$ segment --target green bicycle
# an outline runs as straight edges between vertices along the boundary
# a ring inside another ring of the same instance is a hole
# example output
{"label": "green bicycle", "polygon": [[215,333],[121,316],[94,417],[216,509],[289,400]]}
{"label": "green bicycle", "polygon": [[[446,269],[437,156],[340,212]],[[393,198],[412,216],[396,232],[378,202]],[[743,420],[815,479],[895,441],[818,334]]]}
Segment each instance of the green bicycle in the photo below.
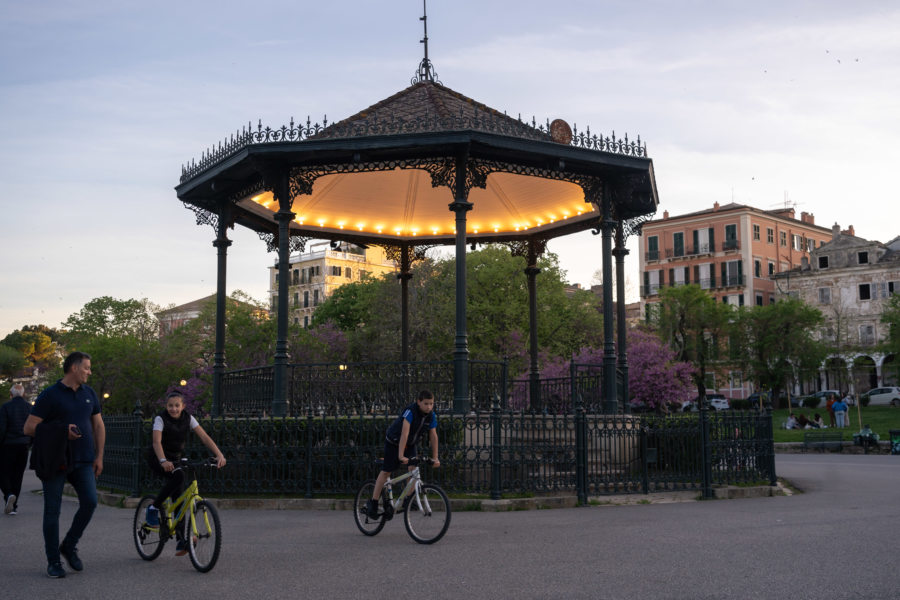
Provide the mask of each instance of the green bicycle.
{"label": "green bicycle", "polygon": [[[373,536],[379,533],[395,513],[403,512],[406,530],[412,539],[421,544],[431,544],[439,540],[447,531],[451,518],[450,502],[445,492],[437,485],[423,483],[419,467],[422,462],[429,464],[433,462],[430,458],[412,458],[408,463],[413,469],[386,482],[381,496],[383,509],[376,517],[370,516],[366,511],[367,502],[373,495],[375,480],[369,480],[363,483],[356,494],[354,508],[354,517],[357,526],[364,535]],[[393,497],[392,485],[410,479],[395,501]],[[383,460],[379,459],[374,462],[378,465],[383,465]]]}
{"label": "green bicycle", "polygon": [[181,533],[184,540],[188,540],[188,551],[192,565],[200,572],[208,572],[213,568],[219,556],[221,545],[221,531],[220,520],[216,509],[210,502],[200,498],[196,475],[197,467],[215,467],[216,463],[207,459],[199,461],[191,461],[182,457],[176,469],[184,469],[191,481],[184,492],[173,502],[167,498],[159,515],[160,522],[158,526],[148,525],[146,521],[147,508],[151,505],[155,497],[151,495],[144,496],[140,501],[135,511],[133,531],[135,546],[142,559],[152,561],[160,555],[167,540]]}

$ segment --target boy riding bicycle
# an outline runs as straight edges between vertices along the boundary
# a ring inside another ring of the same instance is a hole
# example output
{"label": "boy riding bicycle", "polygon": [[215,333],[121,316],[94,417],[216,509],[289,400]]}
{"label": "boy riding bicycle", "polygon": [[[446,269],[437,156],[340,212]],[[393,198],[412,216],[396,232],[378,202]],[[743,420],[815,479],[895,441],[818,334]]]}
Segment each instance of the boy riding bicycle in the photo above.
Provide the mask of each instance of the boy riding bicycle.
{"label": "boy riding bicycle", "polygon": [[384,451],[384,462],[373,489],[373,496],[367,503],[366,512],[370,518],[378,518],[378,502],[385,484],[392,472],[402,464],[408,464],[410,458],[416,458],[416,444],[428,434],[434,467],[439,467],[438,452],[437,416],[434,410],[434,396],[429,390],[421,390],[415,403],[410,403],[387,429]]}
{"label": "boy riding bicycle", "polygon": [[[152,434],[152,444],[147,453],[147,461],[152,471],[165,480],[162,488],[154,500],[152,505],[147,508],[146,521],[149,526],[159,526],[159,512],[167,498],[175,499],[185,490],[185,471],[176,468],[175,463],[180,459],[190,432],[194,432],[215,456],[217,468],[225,466],[226,460],[217,446],[192,415],[185,411],[181,392],[173,391],[166,396],[166,408],[154,418]],[[176,555],[181,556],[187,553],[187,542],[183,539],[178,539],[176,546]],[[176,534],[181,536],[180,528]]]}

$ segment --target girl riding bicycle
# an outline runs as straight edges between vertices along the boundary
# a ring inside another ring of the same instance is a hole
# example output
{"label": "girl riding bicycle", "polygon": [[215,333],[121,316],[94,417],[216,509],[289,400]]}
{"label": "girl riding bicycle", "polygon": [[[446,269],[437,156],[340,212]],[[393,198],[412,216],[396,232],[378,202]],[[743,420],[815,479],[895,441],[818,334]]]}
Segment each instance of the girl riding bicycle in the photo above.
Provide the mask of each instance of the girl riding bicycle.
{"label": "girl riding bicycle", "polygon": [[378,517],[378,501],[385,483],[389,479],[392,472],[402,464],[407,464],[410,458],[416,457],[416,444],[428,434],[434,467],[439,467],[438,452],[437,418],[434,410],[434,396],[429,390],[421,390],[416,401],[407,406],[387,430],[384,452],[384,462],[373,489],[373,497],[368,501],[366,509],[368,515],[373,518]]}
{"label": "girl riding bicycle", "polygon": [[[186,482],[184,470],[176,469],[174,463],[180,459],[190,432],[195,432],[205,446],[214,454],[217,468],[224,467],[227,461],[217,446],[194,417],[185,410],[181,392],[173,391],[166,396],[166,408],[154,418],[152,434],[152,444],[147,453],[147,461],[152,471],[165,480],[163,486],[151,505],[147,508],[146,521],[149,526],[159,526],[159,512],[167,498],[175,499],[184,491]],[[176,555],[181,556],[187,553],[187,545],[185,540],[179,538],[176,545]]]}

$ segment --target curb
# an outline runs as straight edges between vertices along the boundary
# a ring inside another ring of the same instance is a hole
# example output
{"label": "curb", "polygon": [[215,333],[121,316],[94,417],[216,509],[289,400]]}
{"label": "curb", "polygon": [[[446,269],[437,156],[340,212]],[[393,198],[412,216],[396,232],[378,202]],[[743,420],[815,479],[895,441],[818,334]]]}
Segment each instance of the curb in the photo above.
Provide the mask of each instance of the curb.
{"label": "curb", "polygon": [[[503,512],[537,510],[578,507],[577,497],[573,494],[562,496],[543,496],[494,500],[478,498],[452,498],[450,502],[453,510],[459,512]],[[205,497],[221,509],[284,510],[352,510],[353,499],[301,498],[223,498]],[[615,506],[693,502],[702,500],[698,491],[673,491],[644,494],[626,494],[595,496],[588,497],[588,506]],[[754,498],[791,495],[789,490],[780,483],[775,486],[721,486],[714,488],[714,499]],[[105,492],[98,492],[99,502],[108,505],[134,510],[140,498]]]}

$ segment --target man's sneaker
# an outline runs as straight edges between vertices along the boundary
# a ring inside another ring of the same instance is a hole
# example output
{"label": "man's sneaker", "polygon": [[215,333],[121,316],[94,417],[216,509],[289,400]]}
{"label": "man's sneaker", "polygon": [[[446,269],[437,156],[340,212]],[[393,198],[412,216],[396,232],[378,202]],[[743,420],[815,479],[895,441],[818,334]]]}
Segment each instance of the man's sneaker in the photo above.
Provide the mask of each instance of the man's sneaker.
{"label": "man's sneaker", "polygon": [[53,578],[63,578],[67,575],[60,561],[48,564],[47,573],[48,577]]}
{"label": "man's sneaker", "polygon": [[6,501],[5,508],[4,510],[5,514],[15,514],[15,508],[17,497],[15,494],[10,494]]}
{"label": "man's sneaker", "polygon": [[370,518],[375,519],[379,518],[378,507],[378,502],[373,499],[368,499],[366,506],[366,515]]}
{"label": "man's sneaker", "polygon": [[67,549],[61,545],[59,550],[61,555],[73,570],[78,571],[82,571],[84,567],[82,561],[78,556],[76,548]]}
{"label": "man's sneaker", "polygon": [[149,505],[146,511],[146,525],[153,527],[158,527],[160,523],[159,518],[159,511],[154,505]]}

